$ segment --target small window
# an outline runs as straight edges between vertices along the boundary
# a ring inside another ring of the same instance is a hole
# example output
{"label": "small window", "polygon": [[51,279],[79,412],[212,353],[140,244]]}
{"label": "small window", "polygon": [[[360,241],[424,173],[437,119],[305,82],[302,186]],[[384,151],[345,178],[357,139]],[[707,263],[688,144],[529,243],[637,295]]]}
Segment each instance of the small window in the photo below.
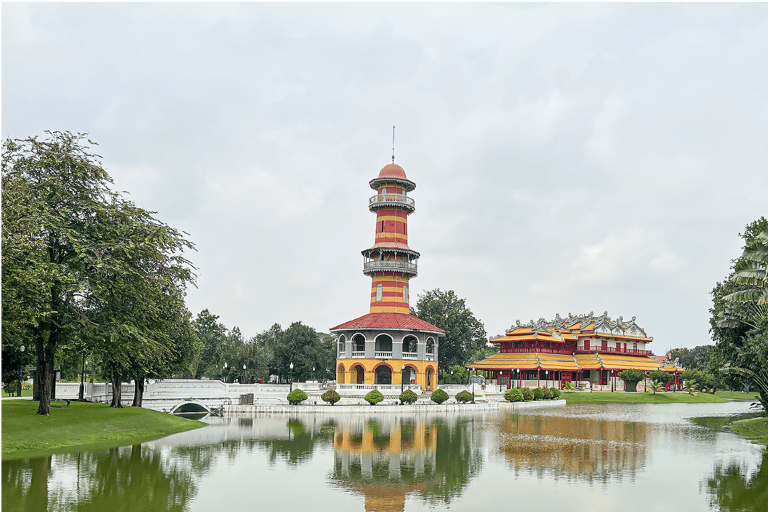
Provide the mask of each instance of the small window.
{"label": "small window", "polygon": [[383,291],[383,286],[380,282],[377,286],[376,291],[376,301],[378,302],[382,301]]}
{"label": "small window", "polygon": [[403,286],[403,302],[407,304],[408,304],[408,288],[407,286]]}

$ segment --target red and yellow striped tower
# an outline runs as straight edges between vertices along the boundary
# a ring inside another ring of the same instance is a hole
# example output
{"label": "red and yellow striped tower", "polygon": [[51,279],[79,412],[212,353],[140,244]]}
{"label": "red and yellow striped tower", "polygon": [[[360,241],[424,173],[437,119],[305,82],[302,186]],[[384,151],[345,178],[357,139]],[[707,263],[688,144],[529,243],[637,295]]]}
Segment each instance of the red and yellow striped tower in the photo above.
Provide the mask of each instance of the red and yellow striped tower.
{"label": "red and yellow striped tower", "polygon": [[364,273],[372,278],[370,313],[409,313],[409,279],[417,275],[417,262],[419,253],[410,249],[408,243],[407,218],[415,209],[415,201],[406,195],[415,189],[415,183],[407,179],[405,172],[399,165],[392,163],[384,167],[380,172],[378,177],[370,181],[370,186],[378,193],[369,199],[369,210],[376,213],[375,244],[370,248],[362,251],[364,258]]}
{"label": "red and yellow striped tower", "polygon": [[370,313],[332,328],[331,332],[338,335],[336,378],[339,391],[362,391],[376,387],[386,396],[399,396],[401,390],[407,387],[428,391],[436,389],[437,379],[439,338],[445,335],[443,330],[409,314],[409,280],[417,275],[417,263],[419,253],[408,248],[407,216],[415,211],[415,202],[407,194],[415,189],[415,184],[407,178],[403,167],[391,163],[382,168],[377,178],[370,181],[370,185],[377,193],[369,199],[369,211],[376,213],[375,241],[373,246],[362,251],[364,258],[363,273],[371,278]]}

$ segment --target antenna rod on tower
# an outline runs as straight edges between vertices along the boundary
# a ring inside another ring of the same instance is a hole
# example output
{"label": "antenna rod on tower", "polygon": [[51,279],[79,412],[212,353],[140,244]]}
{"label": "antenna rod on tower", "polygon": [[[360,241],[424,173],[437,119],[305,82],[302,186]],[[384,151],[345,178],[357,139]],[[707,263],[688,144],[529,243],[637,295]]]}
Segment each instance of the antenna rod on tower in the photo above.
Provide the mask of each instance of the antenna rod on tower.
{"label": "antenna rod on tower", "polygon": [[392,162],[394,165],[395,157],[395,126],[393,126],[393,149]]}

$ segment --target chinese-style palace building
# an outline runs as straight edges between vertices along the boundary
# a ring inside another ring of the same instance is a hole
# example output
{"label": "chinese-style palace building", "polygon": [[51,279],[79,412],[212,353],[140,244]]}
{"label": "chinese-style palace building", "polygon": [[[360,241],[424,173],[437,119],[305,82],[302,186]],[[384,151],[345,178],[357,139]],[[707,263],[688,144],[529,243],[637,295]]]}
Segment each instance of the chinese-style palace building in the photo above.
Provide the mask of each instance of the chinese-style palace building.
{"label": "chinese-style palace building", "polygon": [[504,387],[564,387],[566,382],[572,382],[578,389],[609,390],[624,390],[623,381],[617,378],[618,373],[627,369],[634,369],[646,372],[659,369],[672,373],[675,377],[667,387],[678,385],[677,375],[684,370],[666,361],[661,363],[653,357],[649,345],[654,338],[647,336],[644,330],[635,323],[635,316],[629,322],[620,317],[613,322],[606,312],[597,318],[592,314],[562,318],[558,314],[554,321],[548,322],[543,319],[523,325],[520,321],[503,336],[489,340],[500,347],[499,353],[466,366],[482,374],[490,383]]}
{"label": "chinese-style palace building", "polygon": [[369,210],[376,214],[374,246],[361,251],[364,258],[363,273],[371,277],[370,310],[368,314],[333,327],[329,330],[337,336],[337,353],[336,380],[341,389],[346,385],[397,390],[409,386],[419,387],[423,391],[437,389],[437,379],[439,338],[445,335],[443,330],[409,314],[409,280],[417,275],[417,261],[420,254],[408,247],[407,217],[415,211],[415,201],[407,194],[415,189],[415,183],[408,179],[402,167],[396,164],[387,164],[369,184],[377,193],[369,199]]}

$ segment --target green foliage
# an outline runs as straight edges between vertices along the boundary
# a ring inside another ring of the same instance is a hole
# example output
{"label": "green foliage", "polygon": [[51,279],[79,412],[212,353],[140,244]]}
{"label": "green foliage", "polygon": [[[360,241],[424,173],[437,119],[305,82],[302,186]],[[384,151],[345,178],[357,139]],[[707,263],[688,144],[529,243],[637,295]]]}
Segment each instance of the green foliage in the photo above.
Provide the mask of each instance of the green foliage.
{"label": "green foliage", "polygon": [[523,387],[522,389],[521,387],[521,393],[522,391],[524,401],[530,401],[534,400],[534,395],[532,391],[532,390],[527,387]]}
{"label": "green foliage", "polygon": [[669,373],[662,370],[654,370],[649,373],[649,377],[652,381],[656,381],[665,384],[673,379],[673,375]]}
{"label": "green foliage", "polygon": [[505,400],[512,402],[524,401],[523,393],[519,388],[513,388],[506,391],[504,395]]}
{"label": "green foliage", "polygon": [[55,358],[63,347],[82,353],[91,352],[103,361],[114,382],[123,374],[139,377],[167,375],[189,355],[188,316],[184,303],[185,287],[194,281],[193,267],[182,253],[195,248],[180,232],[168,226],[110,189],[113,180],[102,167],[99,156],[90,152],[91,141],[83,134],[74,135],[68,132],[47,132],[48,139],[7,140],[3,145],[2,174],[2,277],[3,339],[31,341],[41,374],[39,414],[50,414],[49,400]]}
{"label": "green foliage", "polygon": [[443,383],[448,384],[468,384],[469,373],[464,365],[456,364],[458,365],[453,365],[446,369],[443,373]]}
{"label": "green foliage", "polygon": [[[299,322],[293,322],[279,337],[279,341],[274,351],[274,366],[277,374],[287,378],[292,377],[294,381],[303,381],[314,378],[320,372],[324,373],[327,362],[320,357],[323,350],[319,334],[312,328]],[[294,364],[293,371],[289,368],[290,362]]]}
{"label": "green foliage", "polygon": [[533,398],[533,400],[542,400],[544,397],[544,392],[542,389],[537,387],[532,390]]}
{"label": "green foliage", "polygon": [[560,390],[554,387],[553,386],[550,390],[552,397],[552,399],[557,399],[559,398],[561,394]]}
{"label": "green foliage", "polygon": [[457,402],[461,403],[465,403],[472,402],[473,400],[473,394],[466,390],[464,390],[456,394],[455,398]]}
{"label": "green foliage", "polygon": [[550,388],[545,387],[540,389],[542,389],[542,398],[546,400],[549,400],[553,398],[553,396],[552,392]]}
{"label": "green foliage", "polygon": [[644,379],[645,375],[642,371],[634,369],[628,369],[618,373],[617,375],[625,384],[625,391],[630,392],[636,392],[637,383]]}
{"label": "green foliage", "polygon": [[327,403],[333,405],[341,399],[340,395],[333,389],[330,389],[321,395],[321,399]]}
{"label": "green foliage", "polygon": [[679,376],[685,381],[694,381],[697,390],[705,390],[713,395],[717,390],[717,381],[714,375],[700,370],[685,370]]}
{"label": "green foliage", "polygon": [[308,395],[302,390],[298,388],[294,388],[287,396],[288,402],[292,405],[297,405],[308,398]]}
{"label": "green foliage", "polygon": [[434,391],[431,395],[430,399],[434,402],[438,404],[441,404],[446,401],[449,397],[447,393],[442,389],[438,389]]}
{"label": "green foliage", "polygon": [[407,404],[411,404],[415,403],[418,399],[418,397],[414,391],[407,389],[400,394],[399,399],[402,403]]}
{"label": "green foliage", "polygon": [[565,392],[566,391],[573,391],[575,388],[572,382],[568,381],[566,381],[564,385]]}
{"label": "green foliage", "polygon": [[411,314],[440,328],[445,330],[446,336],[440,340],[439,353],[440,364],[445,368],[457,365],[464,365],[470,363],[470,356],[479,349],[483,349],[487,342],[487,336],[483,325],[466,306],[464,299],[459,299],[453,290],[445,291],[436,289],[420,295],[415,307],[411,310]]}
{"label": "green foliage", "polygon": [[678,363],[682,368],[689,369],[703,369],[706,363],[709,352],[714,347],[711,345],[703,345],[692,348],[685,347],[681,348],[677,348],[670,351],[670,356],[672,361],[678,358]]}
{"label": "green foliage", "polygon": [[373,406],[384,400],[384,397],[380,391],[375,389],[367,393],[364,398],[369,404]]}

